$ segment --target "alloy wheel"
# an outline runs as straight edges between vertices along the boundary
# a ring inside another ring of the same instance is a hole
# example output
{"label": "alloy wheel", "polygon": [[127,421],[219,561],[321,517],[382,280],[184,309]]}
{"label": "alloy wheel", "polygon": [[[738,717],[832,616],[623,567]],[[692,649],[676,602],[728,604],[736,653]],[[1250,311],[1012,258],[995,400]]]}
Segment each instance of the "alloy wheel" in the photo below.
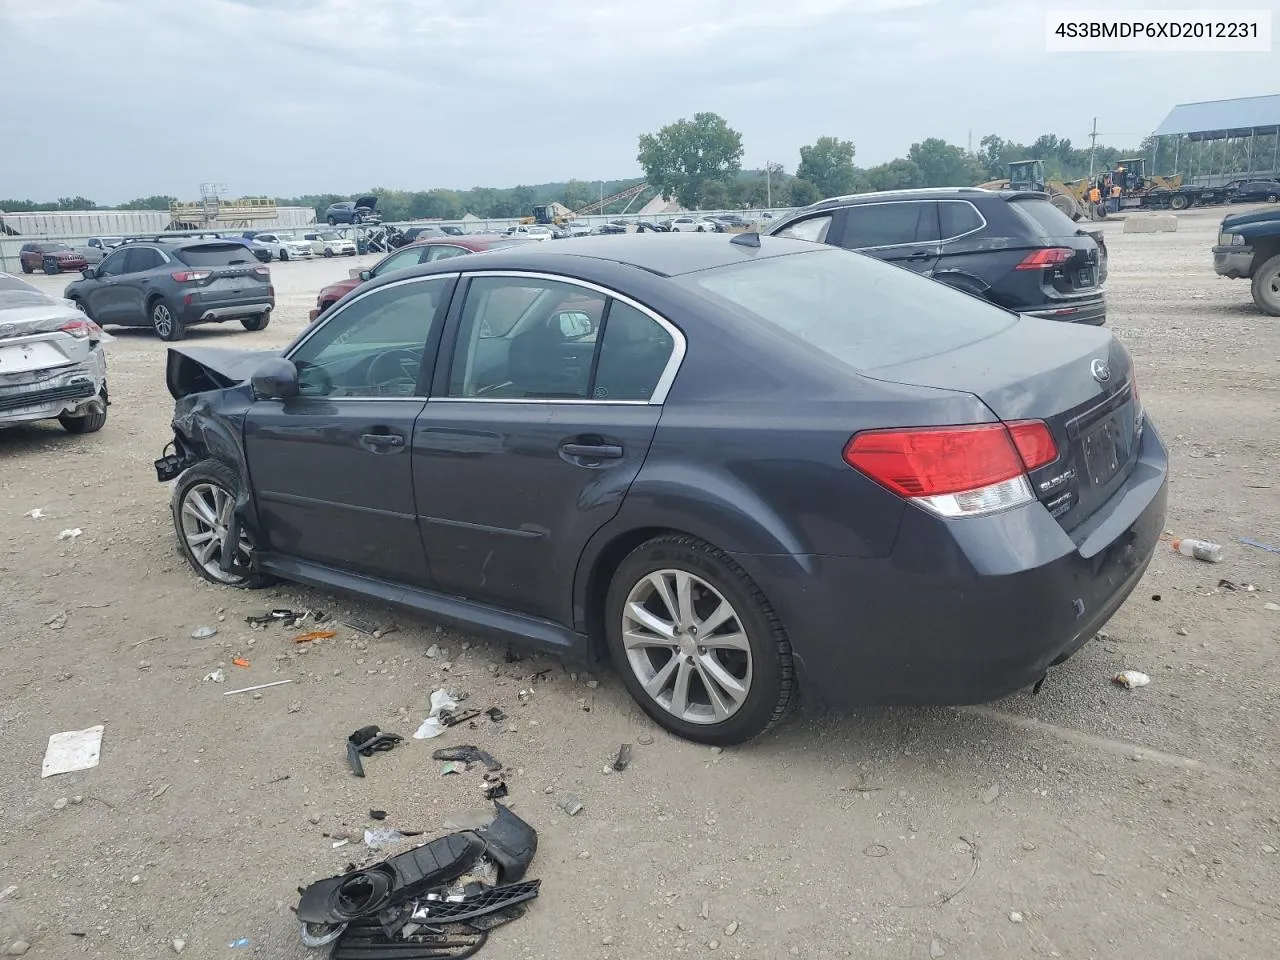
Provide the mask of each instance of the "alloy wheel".
{"label": "alloy wheel", "polygon": [[152,316],[154,328],[161,337],[166,338],[172,334],[173,328],[173,318],[167,306],[163,303],[158,303],[153,307]]}
{"label": "alloy wheel", "polygon": [[[213,483],[203,482],[194,485],[184,494],[180,511],[183,538],[194,560],[208,575],[221,582],[235,585],[244,579],[242,575],[222,570],[220,562],[235,502],[231,494],[223,488]],[[241,528],[237,550],[237,558],[243,566],[248,566],[251,546],[247,533]]]}
{"label": "alloy wheel", "polygon": [[717,724],[736,714],[751,693],[752,661],[749,641],[737,612],[725,597],[708,582],[685,570],[663,569],[648,574],[631,588],[622,609],[622,640],[629,665],[647,695],[664,710],[687,723]]}

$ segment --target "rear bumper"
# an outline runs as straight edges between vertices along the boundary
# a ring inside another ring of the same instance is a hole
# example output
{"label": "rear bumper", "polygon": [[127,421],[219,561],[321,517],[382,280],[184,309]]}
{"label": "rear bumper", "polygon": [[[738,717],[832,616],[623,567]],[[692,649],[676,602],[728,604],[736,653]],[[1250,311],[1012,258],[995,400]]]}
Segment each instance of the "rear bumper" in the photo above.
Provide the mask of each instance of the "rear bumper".
{"label": "rear bumper", "polygon": [[1017,311],[1022,315],[1038,317],[1058,321],[1072,322],[1093,325],[1103,325],[1106,319],[1106,302],[1103,296],[1080,301],[1064,301]]}
{"label": "rear bumper", "polygon": [[204,322],[219,322],[231,319],[258,316],[274,309],[274,300],[255,297],[234,300],[222,299],[210,302],[195,300],[182,306],[182,321],[188,325]]}
{"label": "rear bumper", "polygon": [[881,559],[807,557],[808,574],[799,574],[796,558],[745,556],[739,559],[760,580],[788,631],[807,694],[835,709],[872,704],[968,704],[992,701],[1036,682],[1053,665],[1072,655],[1106,623],[1136,587],[1149,562],[1163,528],[1167,496],[1167,453],[1155,427],[1149,424],[1144,431],[1139,461],[1123,487],[1081,527],[1067,533],[1039,503],[985,518],[945,521],[911,507],[905,513],[893,553]]}
{"label": "rear bumper", "polygon": [[1223,246],[1219,245],[1212,248],[1215,272],[1219,275],[1232,279],[1248,278],[1252,274],[1254,255],[1253,248],[1249,246]]}
{"label": "rear bumper", "polygon": [[53,418],[65,413],[77,414],[102,411],[101,393],[105,384],[106,368],[105,352],[98,347],[83,362],[49,371],[42,371],[38,374],[42,379],[36,380],[30,376],[20,377],[33,382],[12,382],[19,377],[0,377],[0,425],[10,425]]}

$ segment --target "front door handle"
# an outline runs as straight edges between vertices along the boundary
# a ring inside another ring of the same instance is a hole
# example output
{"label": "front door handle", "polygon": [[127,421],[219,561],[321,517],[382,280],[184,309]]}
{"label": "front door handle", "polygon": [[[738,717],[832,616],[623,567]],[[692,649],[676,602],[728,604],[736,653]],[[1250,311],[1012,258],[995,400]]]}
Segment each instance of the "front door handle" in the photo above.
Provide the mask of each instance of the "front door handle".
{"label": "front door handle", "polygon": [[366,433],[361,436],[361,442],[368,447],[377,448],[402,448],[406,441],[403,435],[392,433]]}
{"label": "front door handle", "polygon": [[907,259],[909,260],[916,261],[927,259],[930,255],[930,253],[926,251],[922,251],[918,250],[910,254]]}
{"label": "front door handle", "polygon": [[569,442],[561,445],[561,450],[566,456],[587,459],[617,459],[622,457],[624,453],[623,446],[611,444],[602,444],[577,443]]}

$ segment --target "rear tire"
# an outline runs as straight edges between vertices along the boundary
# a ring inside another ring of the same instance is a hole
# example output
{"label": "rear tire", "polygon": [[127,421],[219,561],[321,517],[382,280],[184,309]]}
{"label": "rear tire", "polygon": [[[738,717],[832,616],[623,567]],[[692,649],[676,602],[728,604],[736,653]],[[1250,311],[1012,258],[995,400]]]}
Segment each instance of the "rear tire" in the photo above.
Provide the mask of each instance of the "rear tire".
{"label": "rear tire", "polygon": [[59,422],[64,429],[71,434],[80,435],[100,431],[107,421],[107,407],[108,395],[105,383],[99,395],[104,408],[99,412],[89,414],[82,416],[75,416],[64,413],[58,417]]}
{"label": "rear tire", "polygon": [[21,266],[22,273],[29,275],[34,273],[34,267],[31,266],[25,263],[24,262]]}
{"label": "rear tire", "polygon": [[281,262],[285,262],[289,260],[288,251],[282,248],[279,254],[279,258]]}
{"label": "rear tire", "polygon": [[156,299],[150,304],[149,315],[152,327],[161,339],[168,342],[180,340],[185,336],[185,325],[182,320],[163,299]]}
{"label": "rear tire", "polygon": [[783,626],[761,590],[732,558],[714,546],[691,536],[673,534],[652,539],[635,549],[613,574],[605,604],[605,637],[614,665],[634,699],[656,723],[686,740],[722,746],[745,742],[786,716],[798,698],[791,648]]}
{"label": "rear tire", "polygon": [[1189,198],[1182,194],[1175,194],[1170,198],[1169,203],[1170,208],[1174,210],[1181,210],[1185,209],[1190,205]]}
{"label": "rear tire", "polygon": [[271,317],[271,311],[269,310],[261,314],[250,317],[241,318],[241,322],[245,329],[249,331],[259,331],[265,329],[269,324]]}
{"label": "rear tire", "polygon": [[1254,272],[1251,284],[1251,290],[1254,301],[1262,312],[1271,316],[1280,316],[1280,253],[1265,261]]}
{"label": "rear tire", "polygon": [[332,226],[336,226],[336,219],[332,216],[328,216],[327,221],[328,225]]}
{"label": "rear tire", "polygon": [[[197,574],[215,584],[255,590],[269,584],[272,578],[240,568],[223,572],[219,566],[221,554],[220,535],[225,531],[240,485],[236,472],[227,464],[214,460],[203,460],[185,471],[178,479],[170,505],[180,551]],[[242,528],[239,547],[241,551],[252,550],[252,540]]]}

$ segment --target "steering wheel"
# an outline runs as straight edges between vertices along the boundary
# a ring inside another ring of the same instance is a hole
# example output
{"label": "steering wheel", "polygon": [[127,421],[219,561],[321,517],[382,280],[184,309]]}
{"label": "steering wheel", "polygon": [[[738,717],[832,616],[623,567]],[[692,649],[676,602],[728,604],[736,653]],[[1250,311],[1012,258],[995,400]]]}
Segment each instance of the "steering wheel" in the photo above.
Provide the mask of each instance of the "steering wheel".
{"label": "steering wheel", "polygon": [[[421,364],[421,358],[415,351],[405,348],[397,348],[378,355],[369,364],[367,375],[369,385],[374,391],[381,392],[389,385],[399,382],[406,382],[411,386],[410,394],[416,389],[418,374]],[[412,373],[407,372],[408,366],[412,366]]]}

